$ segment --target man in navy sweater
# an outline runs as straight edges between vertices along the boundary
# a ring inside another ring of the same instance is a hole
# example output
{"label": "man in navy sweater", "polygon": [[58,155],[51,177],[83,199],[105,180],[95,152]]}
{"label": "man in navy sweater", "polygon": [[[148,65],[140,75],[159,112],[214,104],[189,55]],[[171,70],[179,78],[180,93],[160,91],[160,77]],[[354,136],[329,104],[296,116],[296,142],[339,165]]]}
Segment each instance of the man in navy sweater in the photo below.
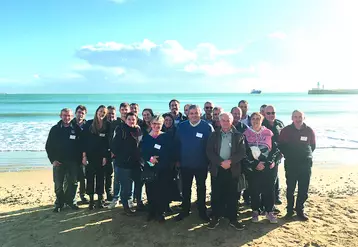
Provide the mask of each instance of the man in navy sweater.
{"label": "man in navy sweater", "polygon": [[213,131],[213,127],[205,121],[200,119],[201,115],[201,108],[197,105],[192,105],[189,109],[189,120],[179,124],[176,134],[176,148],[178,160],[178,164],[181,170],[183,191],[183,196],[182,211],[176,218],[177,222],[189,216],[191,201],[191,191],[193,178],[195,177],[197,189],[197,206],[200,218],[207,222],[210,220],[207,215],[205,202],[206,196],[206,184],[205,186],[208,170],[208,159],[206,153],[207,140]]}

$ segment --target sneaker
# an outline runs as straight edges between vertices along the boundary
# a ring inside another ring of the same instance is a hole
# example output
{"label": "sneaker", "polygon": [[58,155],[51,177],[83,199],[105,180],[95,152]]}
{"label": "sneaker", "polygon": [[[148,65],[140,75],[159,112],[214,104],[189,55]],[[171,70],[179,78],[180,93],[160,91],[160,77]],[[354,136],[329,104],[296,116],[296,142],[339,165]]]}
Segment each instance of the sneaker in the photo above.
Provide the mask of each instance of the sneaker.
{"label": "sneaker", "polygon": [[135,210],[132,209],[128,207],[126,207],[125,206],[124,211],[127,216],[131,216],[135,215]]}
{"label": "sneaker", "polygon": [[272,212],[268,212],[270,213],[266,213],[266,217],[270,222],[270,223],[274,224],[278,223],[276,215]]}
{"label": "sneaker", "polygon": [[236,220],[237,221],[230,221],[229,225],[236,229],[237,230],[244,230],[244,225],[240,222]]}
{"label": "sneaker", "polygon": [[286,216],[285,214],[285,218],[289,219],[293,217],[294,213],[293,211],[287,211]]}
{"label": "sneaker", "polygon": [[299,220],[304,221],[308,221],[309,219],[307,215],[302,211],[298,211],[297,214],[297,218],[298,216]]}
{"label": "sneaker", "polygon": [[117,206],[118,200],[117,199],[113,199],[108,206],[109,209],[113,209]]}
{"label": "sneaker", "polygon": [[135,200],[130,199],[129,201],[128,199],[128,204],[129,208],[134,208],[134,204]]}
{"label": "sneaker", "polygon": [[254,223],[260,222],[259,221],[259,212],[257,211],[253,211],[252,213],[252,217],[251,221]]}
{"label": "sneaker", "polygon": [[282,200],[281,202],[280,198],[277,198],[275,201],[275,205],[282,205]]}
{"label": "sneaker", "polygon": [[210,230],[214,229],[219,225],[219,221],[217,217],[213,217],[209,224],[207,225],[207,229],[211,229]]}
{"label": "sneaker", "polygon": [[175,221],[181,221],[185,218],[189,216],[189,214],[187,213],[182,213],[178,214],[175,218]]}

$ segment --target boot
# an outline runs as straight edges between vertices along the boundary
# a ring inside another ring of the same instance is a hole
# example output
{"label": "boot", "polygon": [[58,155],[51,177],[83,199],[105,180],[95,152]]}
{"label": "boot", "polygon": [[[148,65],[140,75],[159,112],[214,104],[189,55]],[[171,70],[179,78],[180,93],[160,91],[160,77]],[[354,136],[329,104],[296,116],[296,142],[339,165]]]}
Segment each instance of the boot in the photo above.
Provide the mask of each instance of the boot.
{"label": "boot", "polygon": [[94,195],[89,195],[90,199],[89,204],[89,210],[93,210],[94,208]]}
{"label": "boot", "polygon": [[98,199],[96,203],[96,207],[97,209],[101,209],[104,208],[103,195],[98,195]]}

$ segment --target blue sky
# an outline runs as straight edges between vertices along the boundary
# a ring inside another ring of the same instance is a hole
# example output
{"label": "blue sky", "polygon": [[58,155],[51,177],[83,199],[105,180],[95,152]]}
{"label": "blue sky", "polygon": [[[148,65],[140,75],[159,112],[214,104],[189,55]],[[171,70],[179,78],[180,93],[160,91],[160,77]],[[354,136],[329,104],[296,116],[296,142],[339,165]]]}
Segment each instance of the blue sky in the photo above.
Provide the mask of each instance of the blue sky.
{"label": "blue sky", "polygon": [[246,92],[254,88],[260,88],[266,92],[289,91],[306,91],[319,81],[327,87],[342,87],[355,88],[358,80],[355,66],[358,62],[358,32],[354,25],[358,22],[355,12],[358,6],[355,0],[273,0],[269,1],[259,0],[123,0],[33,0],[5,0],[1,2],[0,17],[0,92],[17,93],[39,93],[122,92]]}

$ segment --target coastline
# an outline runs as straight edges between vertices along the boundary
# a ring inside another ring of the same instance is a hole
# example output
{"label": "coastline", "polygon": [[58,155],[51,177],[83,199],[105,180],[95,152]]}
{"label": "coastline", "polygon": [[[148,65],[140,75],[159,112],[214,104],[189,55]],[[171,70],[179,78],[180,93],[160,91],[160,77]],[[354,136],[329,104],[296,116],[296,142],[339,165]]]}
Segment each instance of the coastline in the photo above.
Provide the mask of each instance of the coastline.
{"label": "coastline", "polygon": [[[47,169],[51,169],[52,167],[48,159],[45,151],[16,151],[12,152],[0,152],[0,172],[14,172],[32,170]],[[356,161],[350,157],[355,157],[357,150],[348,148],[345,149],[341,148],[317,148],[314,153],[314,167],[329,167],[333,168],[343,166],[352,166],[356,165]]]}

